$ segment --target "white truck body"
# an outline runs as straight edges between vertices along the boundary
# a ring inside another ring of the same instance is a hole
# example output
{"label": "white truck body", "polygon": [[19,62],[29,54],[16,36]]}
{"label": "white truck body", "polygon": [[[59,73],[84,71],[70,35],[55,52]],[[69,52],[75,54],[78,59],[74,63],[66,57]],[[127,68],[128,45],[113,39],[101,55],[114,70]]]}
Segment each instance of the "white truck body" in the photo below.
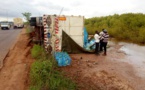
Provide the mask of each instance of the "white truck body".
{"label": "white truck body", "polygon": [[0,24],[1,28],[2,29],[10,29],[10,25],[9,22],[1,22],[1,26]]}
{"label": "white truck body", "polygon": [[24,25],[22,18],[14,18],[13,20],[14,24],[14,28],[22,28]]}
{"label": "white truck body", "polygon": [[[84,27],[84,17],[82,16],[62,16],[48,15],[44,15],[43,18],[44,34],[44,43],[46,50],[48,46],[51,46],[54,52],[55,51],[61,51],[62,47],[61,49],[62,41],[62,30],[68,34],[76,43],[82,47],[83,47],[84,41],[84,34],[83,36],[84,30],[83,31]],[[49,33],[51,37],[48,37],[48,35]]]}

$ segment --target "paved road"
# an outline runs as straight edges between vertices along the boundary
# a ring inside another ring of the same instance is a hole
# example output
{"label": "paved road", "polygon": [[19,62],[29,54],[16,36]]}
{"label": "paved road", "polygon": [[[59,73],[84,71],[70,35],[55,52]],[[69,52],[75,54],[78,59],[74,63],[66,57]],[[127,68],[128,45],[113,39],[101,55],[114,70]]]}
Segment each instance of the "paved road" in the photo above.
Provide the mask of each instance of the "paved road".
{"label": "paved road", "polygon": [[8,52],[10,48],[11,46],[12,48],[12,46],[16,40],[16,39],[19,34],[21,30],[22,29],[12,29],[8,30],[0,30],[0,69],[2,67],[3,61],[3,60]]}

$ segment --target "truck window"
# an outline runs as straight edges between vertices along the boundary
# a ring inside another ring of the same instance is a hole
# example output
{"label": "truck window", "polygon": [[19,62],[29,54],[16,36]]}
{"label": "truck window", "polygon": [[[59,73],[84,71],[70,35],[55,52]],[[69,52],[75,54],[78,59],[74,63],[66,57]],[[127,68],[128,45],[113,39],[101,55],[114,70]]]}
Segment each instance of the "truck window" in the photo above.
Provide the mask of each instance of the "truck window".
{"label": "truck window", "polygon": [[5,22],[1,22],[1,25],[8,25],[10,23]]}

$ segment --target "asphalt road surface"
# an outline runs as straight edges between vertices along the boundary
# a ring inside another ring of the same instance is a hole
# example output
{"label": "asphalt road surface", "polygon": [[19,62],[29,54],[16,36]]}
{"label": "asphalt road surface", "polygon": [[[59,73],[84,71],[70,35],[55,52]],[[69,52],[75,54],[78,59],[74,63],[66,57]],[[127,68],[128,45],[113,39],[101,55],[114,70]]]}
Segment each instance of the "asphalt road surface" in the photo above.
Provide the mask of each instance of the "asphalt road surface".
{"label": "asphalt road surface", "polygon": [[22,29],[11,29],[9,30],[0,30],[0,69],[3,65],[3,61],[9,50],[16,41],[16,39],[19,34],[21,30]]}

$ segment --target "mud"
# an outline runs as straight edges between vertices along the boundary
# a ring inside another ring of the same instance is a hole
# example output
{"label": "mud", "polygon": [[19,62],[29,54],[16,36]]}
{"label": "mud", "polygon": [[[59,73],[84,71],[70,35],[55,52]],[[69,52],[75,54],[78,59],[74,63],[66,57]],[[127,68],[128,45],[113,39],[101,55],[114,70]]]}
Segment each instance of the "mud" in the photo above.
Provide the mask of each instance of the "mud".
{"label": "mud", "polygon": [[137,75],[140,77],[145,78],[145,72],[144,74],[145,70],[145,55],[144,57],[145,50],[145,46],[140,46],[135,44],[127,43],[120,43],[123,45],[120,49],[120,51],[123,51],[125,53],[128,60],[124,61],[131,64],[132,64],[132,65],[134,68],[136,72],[136,76]]}
{"label": "mud", "polygon": [[101,55],[97,56],[94,54],[71,54],[72,62],[70,66],[65,67],[61,67],[61,71],[62,70],[68,73],[65,75],[69,77],[72,79],[78,84],[79,90],[145,90],[145,78],[139,77],[136,73],[134,66],[126,61],[128,60],[126,53],[123,53],[125,52],[120,50],[120,49],[123,45],[116,44],[110,43],[110,47],[108,50],[107,56],[103,56],[101,52]]}

